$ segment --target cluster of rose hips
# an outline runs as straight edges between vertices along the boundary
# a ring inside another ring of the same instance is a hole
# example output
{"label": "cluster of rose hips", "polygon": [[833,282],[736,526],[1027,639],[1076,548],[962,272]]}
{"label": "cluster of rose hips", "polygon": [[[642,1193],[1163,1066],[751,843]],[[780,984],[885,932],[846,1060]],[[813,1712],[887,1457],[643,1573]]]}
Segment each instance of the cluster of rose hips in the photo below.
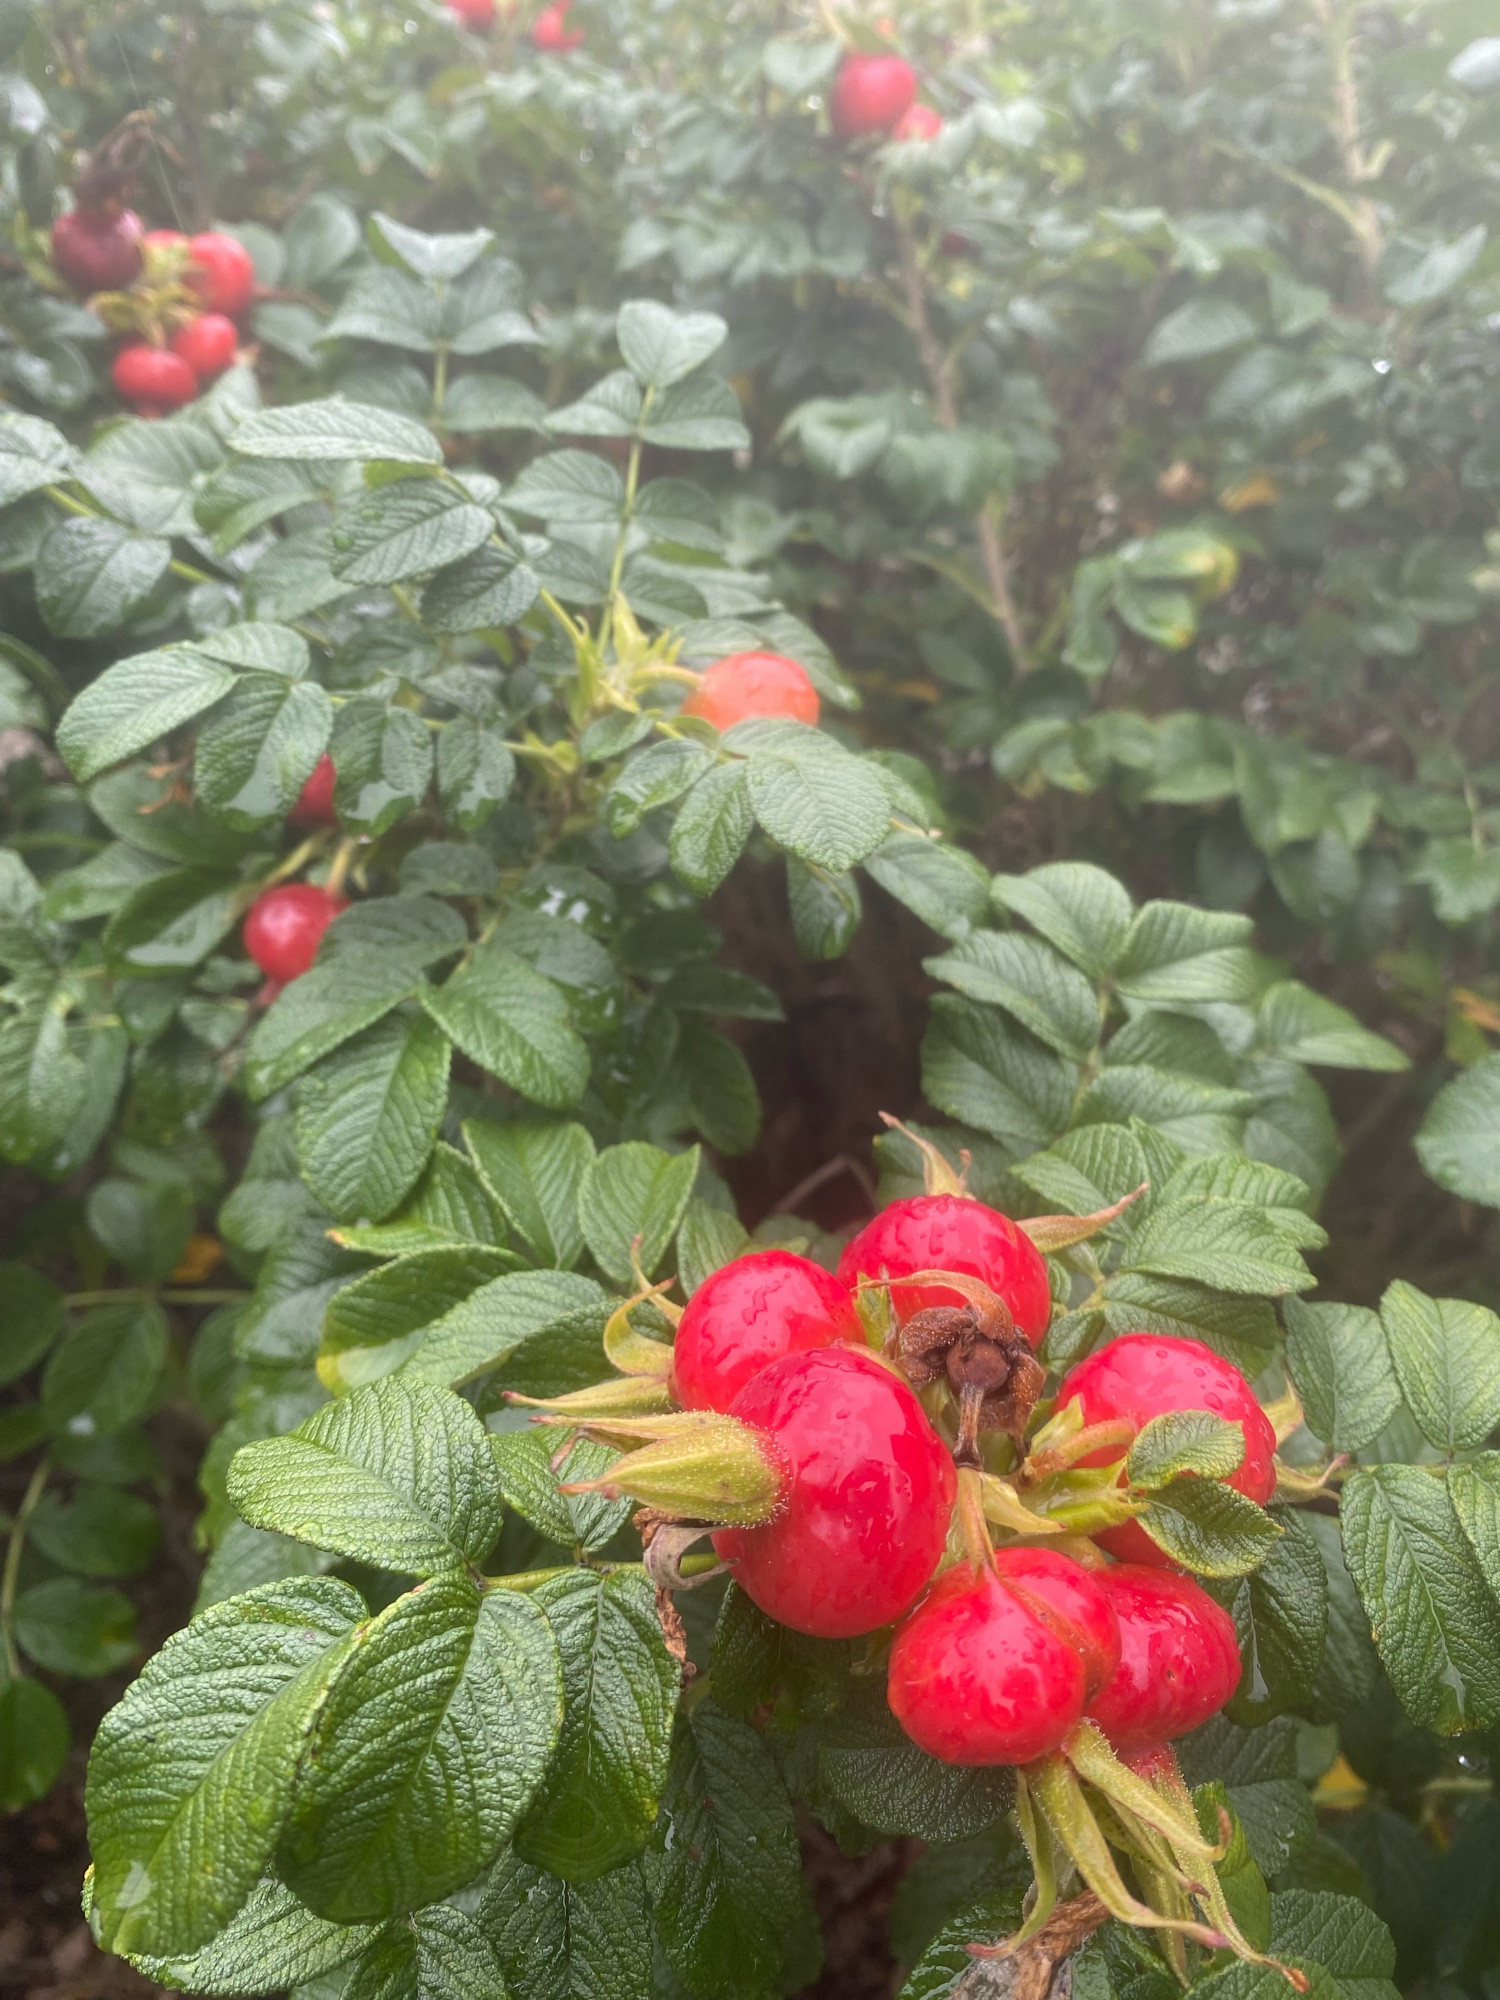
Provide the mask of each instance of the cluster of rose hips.
{"label": "cluster of rose hips", "polygon": [[139,415],[157,418],[183,406],[235,361],[240,343],[236,319],[251,303],[255,282],[253,264],[242,243],[220,231],[204,231],[190,236],[174,230],[145,230],[137,213],[113,200],[100,203],[81,201],[54,223],[50,243],[53,266],[74,291],[92,298],[115,329],[149,336],[127,340],[114,357],[111,374],[115,388]]}
{"label": "cluster of rose hips", "polygon": [[[741,653],[721,659],[701,674],[680,710],[723,731],[746,719],[780,717],[816,725],[820,711],[819,698],[803,668],[795,661],[770,653]],[[263,890],[251,905],[241,930],[245,949],[268,980],[259,997],[267,1005],[285,985],[310,969],[329,923],[348,903],[340,893],[310,883],[285,881]],[[309,830],[337,825],[334,801],[336,774],[332,758],[324,752],[288,816],[289,823]]]}
{"label": "cluster of rose hips", "polygon": [[844,142],[877,135],[904,142],[933,140],[942,130],[943,120],[935,110],[917,100],[917,77],[911,65],[898,55],[855,52],[848,54],[840,65],[829,100],[830,121],[835,135]]}
{"label": "cluster of rose hips", "polygon": [[[551,0],[536,17],[531,29],[531,39],[539,53],[568,54],[582,45],[585,39],[583,29],[569,26],[568,17],[573,0]],[[485,31],[493,26],[497,13],[497,0],[448,0],[450,10],[475,32]]]}

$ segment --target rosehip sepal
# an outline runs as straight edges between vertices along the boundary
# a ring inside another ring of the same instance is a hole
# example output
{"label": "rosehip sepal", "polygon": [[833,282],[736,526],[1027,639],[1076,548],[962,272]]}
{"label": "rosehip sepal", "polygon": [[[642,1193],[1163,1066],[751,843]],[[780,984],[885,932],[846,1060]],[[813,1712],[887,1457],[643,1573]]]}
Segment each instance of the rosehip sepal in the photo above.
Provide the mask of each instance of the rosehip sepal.
{"label": "rosehip sepal", "polygon": [[773,1437],[729,1415],[705,1410],[612,1421],[608,1417],[589,1424],[590,1434],[609,1442],[637,1446],[595,1480],[564,1486],[566,1492],[597,1492],[630,1497],[671,1517],[752,1527],[771,1521],[785,1500],[787,1478]]}

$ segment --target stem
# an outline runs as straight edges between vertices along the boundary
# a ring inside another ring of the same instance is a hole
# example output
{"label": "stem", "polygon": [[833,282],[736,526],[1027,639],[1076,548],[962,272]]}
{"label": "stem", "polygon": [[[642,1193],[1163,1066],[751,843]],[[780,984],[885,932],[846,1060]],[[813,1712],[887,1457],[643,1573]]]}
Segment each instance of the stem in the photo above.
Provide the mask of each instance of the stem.
{"label": "stem", "polygon": [[[932,325],[925,282],[910,225],[899,219],[894,223],[909,322],[931,387],[935,411],[942,426],[949,431],[959,428],[959,415],[952,385],[952,354],[945,355]],[[1020,615],[1009,587],[1009,565],[1003,546],[995,495],[986,499],[974,522],[978,548],[993,613],[1002,629],[1018,675],[1030,672],[1031,662]]]}
{"label": "stem", "polygon": [[439,345],[435,351],[433,394],[433,409],[435,419],[440,416],[446,393],[449,355],[449,351],[446,345]]}
{"label": "stem", "polygon": [[[1324,31],[1332,72],[1333,87],[1332,128],[1340,150],[1345,176],[1352,188],[1372,178],[1378,169],[1360,142],[1361,108],[1353,64],[1354,27],[1352,9],[1336,10],[1332,0],[1310,0],[1312,10]],[[1375,205],[1368,195],[1352,196],[1352,228],[1367,277],[1371,277],[1384,249],[1383,232]]]}
{"label": "stem", "polygon": [[13,1633],[13,1617],[22,1557],[30,1518],[42,1495],[50,1470],[50,1461],[45,1455],[36,1466],[24,1494],[10,1531],[0,1589],[0,1631],[3,1635],[6,1664],[10,1678],[20,1678],[21,1670]]}
{"label": "stem", "polygon": [[977,1570],[994,1566],[994,1551],[983,1507],[982,1475],[975,1467],[960,1465],[957,1474],[956,1513],[966,1553]]}

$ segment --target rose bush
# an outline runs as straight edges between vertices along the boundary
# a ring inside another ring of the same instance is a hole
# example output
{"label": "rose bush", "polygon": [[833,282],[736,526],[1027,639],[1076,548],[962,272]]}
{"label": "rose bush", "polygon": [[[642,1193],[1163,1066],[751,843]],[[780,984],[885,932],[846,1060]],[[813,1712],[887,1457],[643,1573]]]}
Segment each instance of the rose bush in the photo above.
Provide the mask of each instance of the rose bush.
{"label": "rose bush", "polygon": [[[903,14],[709,5],[135,7],[0,5],[0,963],[0,1153],[10,1166],[0,1297],[0,1450],[13,1480],[0,1601],[0,1800],[42,1795],[68,1753],[68,1681],[136,1669],[90,1758],[91,1919],[100,1942],[186,1991],[759,1996],[807,1986],[822,1952],[797,1815],[855,1852],[886,1836],[924,1842],[890,1918],[912,2000],[949,1992],[997,1945],[1032,1979],[1276,1989],[1445,1981],[1478,1995],[1492,1966],[1490,1734],[1500,1723],[1500,1337],[1482,1208],[1495,1201],[1493,624],[1496,43],[1476,7],[1299,5],[991,10],[920,0]],[[865,1206],[818,1174],[844,1140],[757,1086],[783,1014],[772,931],[745,926],[734,885],[771,876],[796,950],[923,1002]],[[155,1557],[165,1424],[198,1422],[204,1574],[194,1619],[144,1664],[124,1589]],[[736,1212],[767,1116],[798,1131],[794,1195]]]}

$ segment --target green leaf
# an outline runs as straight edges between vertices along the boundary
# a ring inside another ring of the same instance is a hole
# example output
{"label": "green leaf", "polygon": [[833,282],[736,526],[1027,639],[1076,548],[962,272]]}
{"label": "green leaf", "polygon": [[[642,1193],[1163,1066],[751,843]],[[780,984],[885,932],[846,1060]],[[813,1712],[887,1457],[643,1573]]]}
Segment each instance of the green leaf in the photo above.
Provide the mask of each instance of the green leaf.
{"label": "green leaf", "polygon": [[861,1824],[882,1833],[939,1841],[963,1839],[1005,1820],[1015,1799],[1013,1773],[1004,1767],[969,1768],[946,1764],[915,1748],[890,1715],[848,1713],[837,1718],[821,1733],[818,1763],[819,1776],[837,1802]]}
{"label": "green leaf", "polygon": [[119,1671],[136,1652],[134,1605],[122,1592],[62,1575],[22,1590],[15,1600],[13,1630],[22,1651],[45,1670],[60,1675],[88,1679]]}
{"label": "green leaf", "polygon": [[667,1961],[690,1992],[780,1993],[786,1961],[798,1930],[816,1924],[802,1870],[792,1806],[770,1750],[755,1729],[722,1713],[710,1699],[699,1703],[679,1721],[670,1774],[662,1804],[667,1831],[646,1862],[655,1923]]}
{"label": "green leaf", "polygon": [[1020,934],[975,931],[953,950],[924,962],[925,969],[971,999],[1002,1008],[1051,1049],[1076,1061],[1088,1057],[1100,1036],[1100,1006],[1092,983],[1043,941]]}
{"label": "green leaf", "polygon": [[729,331],[724,320],[714,313],[680,313],[653,300],[631,300],[621,306],[615,326],[621,354],[642,388],[663,389],[687,376],[723,344]]}
{"label": "green leaf", "polygon": [[1253,1000],[1262,983],[1258,962],[1248,946],[1252,930],[1250,919],[1230,912],[1204,910],[1182,903],[1153,901],[1142,906],[1133,919],[1116,967],[1117,988],[1124,999],[1156,1007],[1187,1003]]}
{"label": "green leaf", "polygon": [[319,1710],[310,1754],[278,1852],[278,1870],[314,1912],[344,1923],[397,1915],[445,1897],[470,1882],[494,1859],[534,1793],[556,1745],[563,1712],[556,1646],[538,1601],[513,1592],[480,1593],[468,1578],[454,1573],[429,1578],[360,1629]]}
{"label": "green leaf", "polygon": [[1320,1964],[1334,1977],[1347,2000],[1394,2000],[1395,1945],[1381,1917],[1361,1899],[1314,1890],[1294,1889],[1275,1893],[1271,1899],[1271,1932],[1268,1947],[1281,1957]]}
{"label": "green leaf", "polygon": [[277,673],[247,672],[237,680],[228,699],[197,734],[193,779],[199,799],[234,829],[247,831],[284,820],[326,747],[333,727],[333,708],[326,693],[317,683],[287,680]]}
{"label": "green leaf", "polygon": [[251,1099],[262,1099],[296,1079],[304,1071],[418,993],[423,984],[420,965],[399,956],[384,958],[372,953],[321,963],[289,984],[267,1012],[250,1040],[245,1076]]}
{"label": "green leaf", "polygon": [[787,887],[789,908],[799,953],[815,963],[839,958],[849,949],[863,912],[857,879],[850,873],[836,874],[790,855],[787,864]]}
{"label": "green leaf", "polygon": [[1468,272],[1483,251],[1487,241],[1487,229],[1483,223],[1478,223],[1449,242],[1436,244],[1413,262],[1407,263],[1385,278],[1384,295],[1395,305],[1410,307],[1428,304],[1452,290]]}
{"label": "green leaf", "polygon": [[694,1197],[688,1201],[678,1232],[677,1243],[678,1274],[685,1293],[690,1298],[707,1277],[751,1248],[751,1239],[735,1215]]}
{"label": "green leaf", "polygon": [[46,1796],[59,1776],[72,1741],[65,1710],[55,1693],[32,1678],[14,1677],[0,1687],[0,1810],[15,1812]]}
{"label": "green leaf", "polygon": [[70,1046],[67,1030],[59,1013],[49,1006],[13,1015],[0,1024],[0,1156],[20,1165],[61,1144],[74,1120],[83,1109],[89,1085],[88,1070]]}
{"label": "green leaf", "polygon": [[487,1938],[473,1919],[454,1906],[440,1904],[415,1912],[406,1922],[383,1925],[349,1968],[343,1994],[349,2000],[511,2000],[501,1970]]}
{"label": "green leaf", "polygon": [[628,759],[603,799],[602,810],[606,826],[616,839],[624,839],[637,831],[647,814],[675,800],[692,787],[713,762],[703,744],[680,738],[654,741]]}
{"label": "green leaf", "polygon": [[993,1008],[951,995],[937,995],[931,1003],[931,1021],[922,1045],[923,1094],[938,1108],[1001,1140],[1011,1153],[1028,1154],[1046,1146],[1068,1123],[1072,1112],[1076,1071],[1023,1033]]}
{"label": "green leaf", "polygon": [[509,626],[519,620],[534,603],[541,587],[535,570],[508,550],[487,543],[431,578],[423,591],[421,608],[423,625],[430,633],[455,634]]}
{"label": "green leaf", "polygon": [[[1013,1169],[1015,1177],[1037,1194],[1055,1212],[1089,1216],[1132,1193],[1151,1178],[1146,1155],[1136,1135],[1126,1127],[1099,1123],[1064,1133],[1050,1149],[1019,1161]],[[1117,1238],[1129,1234],[1139,1221],[1138,1203],[1106,1227],[1105,1235]]]}
{"label": "green leaf", "polygon": [[77,695],[58,726],[56,746],[81,784],[157,741],[215,704],[235,685],[235,674],[190,646],[178,646],[134,656],[109,668]]}
{"label": "green leaf", "polygon": [[594,1156],[594,1144],[586,1128],[576,1124],[494,1123],[473,1118],[464,1122],[463,1136],[488,1193],[505,1215],[508,1225],[530,1250],[536,1263],[568,1268],[575,1262],[584,1242],[577,1214],[577,1193],[583,1174]]}
{"label": "green leaf", "polygon": [[375,838],[420,804],[431,781],[434,759],[432,735],[411,710],[369,699],[351,700],[336,713],[329,750],[336,770],[335,806],[343,828]]}
{"label": "green leaf", "polygon": [[400,1205],[420,1176],[438,1134],[447,1105],[451,1045],[425,1014],[412,1010],[390,1015],[333,1053],[299,1083],[297,1098],[298,1163],[312,1193],[338,1219],[381,1221]]}
{"label": "green leaf", "polygon": [[1178,1746],[1185,1775],[1191,1785],[1217,1780],[1225,1783],[1230,1806],[1243,1829],[1254,1861],[1265,1876],[1279,1875],[1292,1854],[1316,1832],[1316,1822],[1309,1791],[1298,1775],[1298,1726],[1282,1718],[1250,1731],[1217,1717]]}
{"label": "green leaf", "polygon": [[1329,1629],[1329,1594],[1326,1568],[1316,1541],[1297,1510],[1279,1509],[1275,1515],[1285,1531],[1256,1571],[1231,1587],[1221,1586],[1214,1592],[1235,1618],[1242,1661],[1241,1681],[1229,1711],[1232,1721],[1252,1728],[1284,1713],[1305,1708],[1312,1698]]}
{"label": "green leaf", "polygon": [[148,1978],[170,1988],[207,1996],[232,1996],[276,1992],[310,1986],[347,1963],[370,1942],[372,1927],[335,1925],[309,1912],[283,1884],[269,1880],[262,1882],[218,1936],[193,1955],[170,1957],[132,1952],[131,1963]]}
{"label": "green leaf", "polygon": [[41,1552],[60,1567],[85,1576],[107,1578],[136,1575],[148,1566],[160,1540],[160,1523],[155,1508],[147,1501],[108,1485],[84,1482],[64,1501],[54,1492],[44,1492],[30,1519],[29,1539]]}
{"label": "green leaf", "polygon": [[509,430],[543,431],[545,427],[546,405],[529,387],[513,378],[487,373],[468,373],[450,382],[436,420],[446,430],[473,434]]}
{"label": "green leaf", "polygon": [[1086,863],[1064,862],[1043,865],[1022,876],[996,875],[991,882],[991,895],[998,906],[1025,919],[1039,934],[1094,980],[1108,976],[1123,948],[1132,916],[1132,901],[1123,886],[1105,870]]}
{"label": "green leaf", "polygon": [[1298,982],[1287,979],[1269,987],[1262,998],[1256,1017],[1257,1042],[1268,1054],[1311,1065],[1381,1071],[1403,1071],[1410,1067],[1410,1058],[1393,1042],[1364,1028],[1352,1013]]}
{"label": "green leaf", "polygon": [[229,1476],[229,1496],[248,1523],[395,1572],[426,1577],[480,1562],[501,1531],[501,1497],[488,1440],[472,1409],[451,1393],[420,1383],[388,1379],[361,1388],[317,1411],[290,1434],[246,1444],[236,1455]]}
{"label": "green leaf", "polygon": [[255,412],[239,423],[232,436],[233,448],[242,455],[306,462],[329,460],[384,461],[417,465],[441,465],[443,453],[435,437],[421,425],[390,410],[330,398]]}
{"label": "green leaf", "polygon": [[1444,1735],[1492,1725],[1500,1716],[1500,1608],[1465,1545],[1445,1482],[1419,1467],[1389,1463],[1356,1472],[1344,1487],[1341,1505],[1344,1552],[1383,1663],[1400,1700],[1413,1720]]}
{"label": "green leaf", "polygon": [[1448,1470],[1448,1490],[1454,1511],[1492,1594],[1500,1597],[1500,1453],[1485,1451],[1469,1462],[1456,1464]]}
{"label": "green leaf", "polygon": [[1280,1523],[1234,1489],[1215,1480],[1188,1476],[1175,1479],[1154,1493],[1137,1519],[1146,1532],[1177,1563],[1203,1576],[1226,1577],[1246,1575],[1265,1561],[1283,1534]]}
{"label": "green leaf", "polygon": [[1500,1054],[1489,1054],[1443,1087],[1430,1104],[1415,1139],[1416,1150],[1427,1173],[1443,1188],[1465,1199],[1500,1208]]}
{"label": "green leaf", "polygon": [[754,816],[743,763],[736,762],[713,768],[698,779],[681,804],[673,822],[669,849],[672,868],[680,878],[700,895],[708,896],[724,882],[742,852],[753,830]]}
{"label": "green leaf", "polygon": [[635,1861],[587,1883],[572,1883],[531,1866],[511,1852],[501,1857],[486,1884],[479,1921],[494,1948],[516,2000],[652,2000],[651,1917],[641,1868]]}
{"label": "green leaf", "polygon": [[566,1001],[556,985],[505,948],[488,944],[439,989],[423,989],[422,1004],[466,1056],[534,1102],[556,1109],[568,1108],[580,1098],[590,1073],[587,1048],[572,1026]]}
{"label": "green leaf", "polygon": [[[678,382],[658,393],[652,403],[641,412],[641,435],[647,443],[672,450],[705,451],[735,451],[748,449],[752,441],[742,419],[739,400],[731,384],[719,377],[700,374]],[[710,318],[710,314],[691,316],[700,321]]]}
{"label": "green leaf", "polygon": [[641,1268],[650,1277],[657,1270],[681,1220],[697,1176],[701,1152],[695,1147],[674,1156],[639,1141],[610,1147],[588,1163],[578,1187],[578,1217],[583,1236],[601,1269],[620,1284],[632,1282],[632,1246],[638,1237]]}
{"label": "green leaf", "polygon": [[627,1521],[634,1503],[628,1499],[610,1500],[598,1493],[564,1493],[561,1482],[581,1482],[599,1477],[620,1455],[611,1447],[580,1438],[554,1467],[559,1448],[553,1433],[530,1427],[493,1435],[491,1444],[504,1502],[547,1539],[566,1549],[601,1550]]}
{"label": "green leaf", "polygon": [[748,1151],[760,1134],[762,1118],[759,1094],[749,1063],[738,1045],[723,1035],[691,1021],[682,1024],[677,1051],[695,1129],[722,1154],[733,1157]]}
{"label": "green leaf", "polygon": [[1296,1248],[1263,1212],[1235,1202],[1189,1201],[1158,1204],[1128,1244],[1121,1268],[1201,1283],[1223,1291],[1272,1296],[1311,1288],[1315,1281]]}
{"label": "green leaf", "polygon": [[205,1612],[167,1642],[100,1725],[90,1760],[87,1800],[94,1865],[94,1911],[104,1942],[114,1949],[180,1956],[206,1946],[249,1899],[271,1859],[320,1702],[365,1606],[352,1588],[330,1579],[299,1579],[264,1586]]}
{"label": "green leaf", "polygon": [[1344,1559],[1339,1521],[1331,1516],[1305,1511],[1298,1516],[1303,1528],[1317,1546],[1323,1560],[1328,1611],[1327,1634],[1309,1710],[1319,1718],[1355,1715],[1372,1696],[1379,1673],[1378,1661],[1364,1609]]}
{"label": "green leaf", "polygon": [[667,1770],[680,1676],[662,1638],[651,1585],[641,1569],[620,1569],[606,1576],[579,1571],[541,1586],[532,1594],[553,1628],[562,1662],[566,1717],[557,1753],[535,1805],[515,1836],[516,1853],[524,1860],[573,1882],[594,1881],[644,1849],[656,1822]]}
{"label": "green leaf", "polygon": [[1500,1421],[1500,1317],[1484,1307],[1460,1300],[1433,1300],[1408,1283],[1398,1281],[1387,1288],[1380,1305],[1380,1319],[1390,1356],[1406,1404],[1428,1441],[1448,1453],[1481,1445]]}
{"label": "green leaf", "polygon": [[137,532],[115,521],[99,518],[68,518],[50,530],[37,556],[36,601],[48,629],[60,637],[75,639],[95,638],[114,632],[142,608],[166,572],[172,549],[169,541]]}
{"label": "green leaf", "polygon": [[340,519],[332,534],[332,572],[346,582],[366,585],[391,584],[424,575],[461,560],[487,541],[496,528],[490,512],[470,500],[461,486],[444,480],[407,478],[377,488]]}
{"label": "green leaf", "polygon": [[[944,1921],[925,1946],[898,1993],[897,2000],[951,2000],[958,1992],[966,1974],[971,1974],[975,1961],[969,1950],[970,1943],[995,1943],[1018,1928],[1022,1917],[1023,1885],[1019,1882],[1008,1888],[993,1890],[968,1903]],[[1079,1979],[1075,1986],[1082,2000],[1087,1989]]]}
{"label": "green leaf", "polygon": [[1209,296],[1191,298],[1156,324],[1139,358],[1144,368],[1205,358],[1245,344],[1257,336],[1257,323],[1244,309],[1231,300]]}
{"label": "green leaf", "polygon": [[616,524],[625,508],[625,484],[619,472],[600,454],[573,449],[564,449],[545,454],[524,467],[505,495],[505,505],[527,515],[534,515],[546,521],[574,525]]}
{"label": "green leaf", "polygon": [[1388,1424],[1401,1404],[1378,1314],[1366,1308],[1333,1302],[1310,1303],[1288,1298],[1283,1307],[1288,1365],[1311,1431],[1338,1452],[1356,1452],[1373,1441]]}
{"label": "green leaf", "polygon": [[1180,1475],[1191,1473],[1212,1480],[1228,1479],[1243,1464],[1245,1445],[1243,1426],[1203,1410],[1191,1409],[1165,1412],[1145,1423],[1130,1446],[1126,1470],[1131,1485],[1152,1490],[1166,1486]]}
{"label": "green leaf", "polygon": [[307,673],[310,663],[310,646],[301,634],[285,626],[271,622],[245,621],[198,637],[194,642],[195,649],[218,661],[235,667],[275,673],[289,680],[300,680]]}
{"label": "green leaf", "polygon": [[338,1559],[331,1552],[316,1550],[287,1537],[254,1528],[244,1521],[231,1521],[209,1558],[201,1579],[193,1610],[199,1612],[258,1586],[300,1576],[315,1576],[327,1573]]}
{"label": "green leaf", "polygon": [[64,435],[52,425],[40,419],[7,409],[0,416],[0,506],[9,506],[26,495],[70,477],[75,461],[75,452]]}
{"label": "green leaf", "polygon": [[199,965],[232,929],[243,903],[240,885],[229,870],[217,869],[182,869],[153,879],[128,895],[107,926],[104,935],[105,952],[117,972],[167,976]]}
{"label": "green leaf", "polygon": [[368,231],[372,247],[386,264],[392,261],[388,251],[418,277],[442,281],[455,279],[467,271],[494,241],[494,233],[484,227],[461,233],[429,234],[406,225],[377,210],[369,218]]}
{"label": "green leaf", "polygon": [[51,1429],[79,1437],[114,1433],[138,1418],[149,1405],[168,1354],[166,1319],[154,1302],[128,1300],[90,1310],[68,1333],[54,1351],[42,1378],[42,1402]]}
{"label": "green leaf", "polygon": [[865,860],[864,867],[878,884],[943,936],[956,943],[983,920],[988,905],[989,881],[981,865],[964,850],[943,842],[907,832],[894,832]]}
{"label": "green leaf", "polygon": [[817,730],[798,723],[757,721],[738,724],[729,734],[729,748],[746,757],[747,798],[757,821],[779,846],[815,865],[840,875],[872,853],[889,833],[889,799],[876,771]]}
{"label": "green leaf", "polygon": [[62,1291],[40,1273],[21,1263],[0,1262],[0,1385],[11,1383],[26,1372],[44,1355],[65,1330],[67,1324]]}

